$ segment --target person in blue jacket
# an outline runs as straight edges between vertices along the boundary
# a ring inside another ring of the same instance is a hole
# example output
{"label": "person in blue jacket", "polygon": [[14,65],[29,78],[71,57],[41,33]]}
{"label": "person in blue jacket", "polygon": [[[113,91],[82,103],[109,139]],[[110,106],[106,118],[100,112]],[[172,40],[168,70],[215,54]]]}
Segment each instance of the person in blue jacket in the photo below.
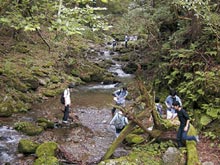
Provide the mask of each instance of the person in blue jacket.
{"label": "person in blue jacket", "polygon": [[167,119],[174,119],[177,115],[177,114],[174,108],[173,107],[173,103],[176,101],[178,101],[180,104],[181,107],[182,105],[181,99],[177,95],[175,90],[171,90],[170,93],[170,95],[166,98],[165,102],[167,109]]}
{"label": "person in blue jacket", "polygon": [[[122,89],[117,90],[113,92],[114,98],[115,103],[116,101],[116,105],[120,106],[125,107],[125,104],[126,98],[128,94],[127,87],[123,87]],[[115,106],[114,108],[113,106],[112,113],[112,115],[113,117],[116,110]]]}

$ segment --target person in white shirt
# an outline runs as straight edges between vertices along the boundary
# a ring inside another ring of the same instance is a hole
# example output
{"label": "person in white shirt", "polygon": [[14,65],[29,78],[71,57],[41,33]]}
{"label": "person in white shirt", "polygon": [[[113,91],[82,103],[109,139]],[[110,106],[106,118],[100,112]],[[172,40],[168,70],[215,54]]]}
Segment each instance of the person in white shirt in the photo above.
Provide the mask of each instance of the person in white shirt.
{"label": "person in white shirt", "polygon": [[63,123],[68,123],[69,113],[71,104],[71,100],[70,93],[71,92],[73,87],[74,87],[74,84],[70,84],[64,91],[64,95],[65,105],[64,103],[65,107],[64,110]]}
{"label": "person in white shirt", "polygon": [[[118,105],[124,107],[125,107],[125,104],[126,98],[128,94],[127,88],[125,87],[121,88],[123,89],[115,90],[117,91],[113,92],[114,98],[115,103],[116,101],[116,105]],[[112,110],[112,115],[113,117],[116,110],[115,106]]]}
{"label": "person in white shirt", "polygon": [[171,90],[170,93],[170,95],[166,98],[165,103],[167,107],[167,119],[174,119],[177,115],[177,114],[174,108],[173,107],[173,103],[176,101],[178,101],[180,104],[181,107],[182,105],[181,99],[177,95],[175,90]]}

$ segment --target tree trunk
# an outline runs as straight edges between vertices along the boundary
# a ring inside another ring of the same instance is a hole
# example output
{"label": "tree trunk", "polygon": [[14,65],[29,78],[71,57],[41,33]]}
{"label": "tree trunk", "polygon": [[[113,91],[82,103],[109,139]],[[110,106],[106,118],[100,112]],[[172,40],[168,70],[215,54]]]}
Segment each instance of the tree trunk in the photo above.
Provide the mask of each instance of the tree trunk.
{"label": "tree trunk", "polygon": [[105,154],[102,159],[103,160],[109,159],[114,152],[115,150],[118,146],[125,138],[127,135],[128,134],[131,132],[136,125],[134,122],[132,122],[128,124],[122,131],[118,137],[118,138],[115,139],[111,146],[110,146]]}

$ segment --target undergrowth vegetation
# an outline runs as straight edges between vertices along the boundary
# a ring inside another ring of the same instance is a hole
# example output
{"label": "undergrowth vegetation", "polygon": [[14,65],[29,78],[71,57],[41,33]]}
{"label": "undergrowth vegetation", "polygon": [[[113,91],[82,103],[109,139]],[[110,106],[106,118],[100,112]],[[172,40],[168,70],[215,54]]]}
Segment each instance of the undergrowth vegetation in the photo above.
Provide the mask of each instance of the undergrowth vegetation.
{"label": "undergrowth vegetation", "polygon": [[129,11],[120,17],[112,30],[112,34],[123,34],[138,35],[139,48],[143,50],[138,52],[142,55],[136,61],[141,62],[146,60],[147,69],[142,68],[143,74],[142,73],[143,80],[153,85],[157,95],[161,96],[161,101],[169,94],[168,89],[175,89],[183,100],[183,104],[194,120],[194,124],[200,129],[204,128],[213,121],[219,120],[220,108],[220,92],[219,51],[219,19],[218,15],[220,6],[216,1],[211,1],[207,0],[203,1],[185,1],[181,0],[175,1],[171,0],[167,1],[159,0],[148,2],[144,2],[131,6]]}

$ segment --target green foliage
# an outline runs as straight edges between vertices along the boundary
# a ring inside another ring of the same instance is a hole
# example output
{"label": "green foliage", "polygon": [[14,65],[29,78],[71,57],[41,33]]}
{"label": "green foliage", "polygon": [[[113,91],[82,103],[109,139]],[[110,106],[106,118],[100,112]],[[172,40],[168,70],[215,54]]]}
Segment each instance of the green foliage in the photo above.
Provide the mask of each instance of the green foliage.
{"label": "green foliage", "polygon": [[[168,53],[164,59],[167,60],[160,67],[161,72],[164,76],[160,75],[161,79],[155,81],[159,82],[157,83],[166,84],[170,87],[177,89],[178,93],[180,94],[181,98],[184,98],[184,105],[189,111],[193,109],[199,109],[201,116],[204,112],[208,117],[204,117],[200,118],[199,123],[204,126],[213,120],[219,118],[220,111],[218,107],[219,107],[219,101],[220,97],[219,93],[220,79],[219,73],[215,67],[207,68],[208,64],[207,59],[212,60],[213,64],[214,63],[217,52],[211,48],[202,48],[204,53],[198,52],[202,50],[201,49],[200,41],[195,42],[187,45],[187,47],[181,48],[185,45],[182,45],[182,40],[184,35],[181,37],[174,37],[174,35],[179,36],[177,30],[172,36],[170,41],[164,44],[168,50],[164,51],[164,53]],[[173,43],[181,42],[178,46],[183,46],[177,49],[172,48]],[[169,44],[171,48],[169,51]],[[167,72],[164,71],[167,70]]]}
{"label": "green foliage", "polygon": [[[25,0],[21,1],[13,1],[9,4],[0,17],[0,21],[3,25],[11,27],[17,30],[21,29],[25,31],[36,31],[36,29],[41,29],[43,25],[47,27],[51,30],[61,32],[67,35],[82,34],[85,29],[89,28],[93,30],[106,29],[108,27],[103,18],[99,13],[100,10],[105,10],[105,8],[98,8],[100,7],[95,8],[91,7],[90,0],[79,1],[75,1],[75,3],[66,2],[62,4],[58,4],[57,1],[49,0],[32,1],[30,0]],[[0,2],[0,4],[4,2]]]}
{"label": "green foliage", "polygon": [[214,101],[213,103],[207,104],[202,104],[202,109],[206,111],[206,114],[213,118],[213,119],[220,118],[219,114],[220,116],[220,109],[218,104],[214,104]]}
{"label": "green foliage", "polygon": [[150,153],[154,155],[160,154],[164,153],[167,149],[169,147],[173,147],[175,146],[173,142],[172,141],[168,141],[166,142],[157,143],[149,144],[141,145],[133,148],[134,151],[136,152],[140,152],[142,151]]}
{"label": "green foliage", "polygon": [[205,137],[206,137],[212,140],[214,140],[218,137],[212,132],[204,132]]}
{"label": "green foliage", "polygon": [[210,116],[206,115],[202,115],[200,119],[200,124],[204,126],[208,124],[212,121],[212,118]]}
{"label": "green foliage", "polygon": [[214,34],[219,41],[220,37],[220,19],[219,14],[216,9],[217,8],[219,4],[217,2],[213,2],[209,0],[198,0],[194,1],[176,0],[172,2],[176,7],[183,10],[187,12],[192,11],[194,12],[194,16],[195,16],[201,20],[201,22],[204,26],[203,30],[209,33],[210,34]]}

